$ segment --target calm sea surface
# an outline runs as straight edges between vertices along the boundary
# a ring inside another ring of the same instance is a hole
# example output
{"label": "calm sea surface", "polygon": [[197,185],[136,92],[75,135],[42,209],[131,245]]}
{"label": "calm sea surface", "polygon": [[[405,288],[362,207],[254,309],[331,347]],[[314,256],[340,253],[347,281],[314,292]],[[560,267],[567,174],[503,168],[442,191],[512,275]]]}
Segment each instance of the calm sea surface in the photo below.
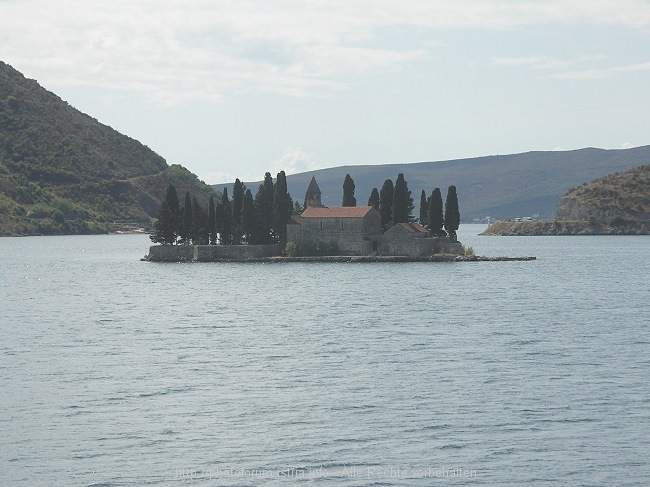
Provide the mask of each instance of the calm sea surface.
{"label": "calm sea surface", "polygon": [[650,237],[478,237],[481,226],[463,225],[458,237],[480,255],[538,256],[533,262],[373,264],[162,264],[139,262],[151,243],[144,235],[13,238],[0,238],[0,485],[303,485],[529,485],[575,486],[650,485]]}

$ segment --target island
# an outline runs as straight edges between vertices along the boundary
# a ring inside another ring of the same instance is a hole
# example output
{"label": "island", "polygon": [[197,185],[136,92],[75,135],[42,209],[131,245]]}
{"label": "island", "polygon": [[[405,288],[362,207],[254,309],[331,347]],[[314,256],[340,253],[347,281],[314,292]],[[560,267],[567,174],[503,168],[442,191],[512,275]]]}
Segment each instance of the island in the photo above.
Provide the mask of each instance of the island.
{"label": "island", "polygon": [[356,206],[353,179],[347,174],[343,186],[343,206],[324,207],[316,178],[312,178],[305,193],[304,206],[293,202],[286,189],[286,174],[281,170],[274,184],[268,172],[254,199],[238,178],[234,183],[232,201],[228,196],[227,187],[223,190],[221,203],[217,205],[210,199],[207,212],[187,192],[184,207],[180,207],[175,188],[170,185],[163,201],[150,239],[155,243],[143,260],[158,262],[441,262],[500,260],[530,260],[534,258],[489,258],[475,256],[472,248],[463,246],[456,238],[460,217],[455,186],[449,186],[444,215],[440,189],[435,187],[428,200],[423,190],[419,222],[414,222],[412,198],[403,174],[399,174],[395,183],[387,179],[381,192],[374,188],[366,206]]}

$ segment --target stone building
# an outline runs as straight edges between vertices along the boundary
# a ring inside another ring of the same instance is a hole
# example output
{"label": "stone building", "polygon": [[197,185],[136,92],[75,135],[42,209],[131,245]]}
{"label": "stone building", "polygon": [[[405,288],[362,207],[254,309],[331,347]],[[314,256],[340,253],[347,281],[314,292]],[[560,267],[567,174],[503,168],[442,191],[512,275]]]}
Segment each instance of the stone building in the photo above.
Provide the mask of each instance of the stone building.
{"label": "stone building", "polygon": [[321,192],[313,176],[305,195],[305,209],[301,215],[293,218],[287,229],[287,242],[321,242],[325,244],[336,243],[342,255],[369,255],[410,256],[415,257],[431,255],[442,252],[462,254],[462,245],[448,237],[430,237],[427,229],[420,224],[412,223],[398,223],[382,234],[381,229],[381,217],[373,206],[348,207],[324,207],[321,201]]}
{"label": "stone building", "polygon": [[287,242],[293,242],[308,241],[313,242],[336,243],[342,255],[366,255],[378,250],[378,243],[381,232],[381,217],[373,206],[353,207],[336,207],[308,206],[301,215],[293,220],[293,224],[287,225]]}

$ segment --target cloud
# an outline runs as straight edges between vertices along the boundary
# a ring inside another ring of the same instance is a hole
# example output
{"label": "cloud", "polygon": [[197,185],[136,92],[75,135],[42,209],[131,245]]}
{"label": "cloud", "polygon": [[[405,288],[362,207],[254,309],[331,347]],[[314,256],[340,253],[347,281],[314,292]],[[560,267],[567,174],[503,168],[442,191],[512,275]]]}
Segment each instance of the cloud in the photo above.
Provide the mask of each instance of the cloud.
{"label": "cloud", "polygon": [[499,58],[495,58],[491,61],[493,66],[511,67],[527,67],[531,69],[552,69],[566,66],[572,63],[569,61],[556,59],[551,57],[541,56],[529,56],[531,57]]}
{"label": "cloud", "polygon": [[287,175],[310,171],[324,167],[313,160],[311,155],[303,151],[297,147],[290,147],[286,149],[284,153],[273,161],[271,165],[271,173],[273,177],[283,169]]}
{"label": "cloud", "polygon": [[[196,0],[189,2],[166,0],[114,0],[107,2],[88,0],[11,0],[0,3],[0,57],[28,75],[46,76],[60,85],[88,85],[110,90],[134,93],[156,104],[177,104],[197,100],[218,102],[233,94],[250,91],[279,93],[298,97],[327,94],[347,90],[355,76],[402,69],[415,62],[430,59],[433,51],[442,47],[431,43],[430,36],[418,45],[406,47],[398,46],[390,29],[421,29],[435,33],[443,29],[506,29],[549,23],[582,23],[640,29],[650,27],[650,4],[640,0],[579,0],[517,1],[457,0],[453,1],[413,0],[398,2],[391,0],[244,0]],[[557,60],[540,58],[529,67],[540,69],[556,67]],[[495,61],[507,66],[507,57]]]}
{"label": "cloud", "polygon": [[551,75],[553,78],[575,80],[598,79],[614,76],[614,75],[624,73],[630,73],[646,71],[650,71],[650,62],[646,62],[642,63],[639,63],[601,68],[578,70],[564,72]]}
{"label": "cloud", "polygon": [[[311,155],[297,147],[288,147],[283,154],[279,156],[271,162],[269,171],[275,180],[277,173],[284,170],[287,175],[310,171],[323,168],[324,166],[314,161]],[[242,181],[262,181],[264,174],[236,174],[224,171],[213,171],[199,176],[199,178],[209,184],[232,184],[237,177]],[[250,188],[254,194],[257,188]]]}
{"label": "cloud", "polygon": [[[592,55],[570,60],[564,60],[551,57],[541,56],[517,57],[501,57],[493,58],[492,62],[492,66],[503,67],[525,68],[537,70],[554,70],[555,72],[548,75],[549,77],[557,79],[577,80],[600,79],[613,76],[617,74],[628,73],[641,72],[650,70],[650,62],[635,63],[617,66],[595,67],[583,67],[585,66],[608,60],[607,56],[601,55]],[[557,72],[560,68],[565,68],[565,70]],[[574,68],[567,71],[566,68]]]}

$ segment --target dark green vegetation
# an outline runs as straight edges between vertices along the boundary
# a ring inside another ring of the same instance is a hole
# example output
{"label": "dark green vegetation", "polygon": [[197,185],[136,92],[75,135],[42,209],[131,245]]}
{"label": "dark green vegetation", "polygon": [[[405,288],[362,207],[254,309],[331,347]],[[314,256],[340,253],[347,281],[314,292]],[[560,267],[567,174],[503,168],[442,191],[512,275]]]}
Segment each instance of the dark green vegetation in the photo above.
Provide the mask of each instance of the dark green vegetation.
{"label": "dark green vegetation", "polygon": [[435,188],[428,200],[429,210],[427,215],[429,227],[428,227],[433,236],[444,236],[446,232],[443,229],[444,224],[442,194],[439,188]]}
{"label": "dark green vegetation", "polygon": [[403,173],[399,173],[394,186],[392,211],[393,213],[392,224],[412,222],[414,220],[413,215],[413,208],[414,210],[413,200]]}
{"label": "dark green vegetation", "polygon": [[355,191],[355,184],[353,180],[348,173],[345,177],[343,185],[343,196],[342,207],[356,207],[356,199],[354,195]]}
{"label": "dark green vegetation", "polygon": [[[285,171],[281,171],[277,176],[274,184],[270,173],[266,172],[264,182],[260,184],[254,199],[251,191],[237,178],[235,182],[232,201],[228,196],[228,189],[224,188],[219,203],[210,197],[206,210],[197,199],[186,192],[183,205],[179,206],[176,188],[170,184],[160,205],[150,238],[152,242],[164,245],[184,244],[203,245],[234,245],[247,244],[254,245],[279,243],[283,247],[286,243],[286,226],[292,215],[295,207],[287,188]],[[316,253],[320,249],[311,249]],[[305,253],[310,249],[302,249]]]}
{"label": "dark green vegetation", "polygon": [[180,165],[169,166],[164,159],[142,144],[82,113],[4,63],[0,61],[0,235],[105,233],[125,226],[126,221],[141,227],[149,225],[170,183],[182,194],[189,190],[199,201],[206,202],[216,192]]}
{"label": "dark green vegetation", "polygon": [[[412,197],[403,173],[399,173],[395,183],[390,179],[386,179],[380,192],[376,187],[372,189],[368,204],[377,208],[382,219],[382,226],[383,232],[397,223],[408,223],[417,221],[413,216],[414,206]],[[445,211],[445,215],[443,218],[443,206],[441,192],[438,187],[433,190],[430,197],[426,197],[425,189],[421,190],[419,213],[419,223],[428,229],[432,236],[444,236],[448,234],[455,238],[460,222],[460,215],[456,187],[452,185],[448,189]]]}
{"label": "dark green vegetation", "polygon": [[554,217],[558,201],[570,188],[617,171],[625,171],[650,162],[650,146],[629,149],[607,150],[591,148],[567,151],[530,152],[512,155],[500,155],[450,161],[360,166],[344,166],[288,176],[289,191],[293,194],[302,194],[313,175],[317,178],[322,194],[323,205],[336,206],[341,202],[341,182],[348,172],[355,181],[357,200],[366,201],[376,183],[402,172],[409,182],[409,186],[417,191],[430,187],[430,182],[434,180],[441,189],[456,184],[459,199],[462,203],[462,218],[465,223],[488,216],[501,219],[538,214],[542,218],[550,219]]}
{"label": "dark green vegetation", "polygon": [[448,191],[445,205],[444,222],[444,227],[446,231],[450,236],[455,237],[456,231],[459,227],[460,217],[456,187],[452,185],[448,189]]}

